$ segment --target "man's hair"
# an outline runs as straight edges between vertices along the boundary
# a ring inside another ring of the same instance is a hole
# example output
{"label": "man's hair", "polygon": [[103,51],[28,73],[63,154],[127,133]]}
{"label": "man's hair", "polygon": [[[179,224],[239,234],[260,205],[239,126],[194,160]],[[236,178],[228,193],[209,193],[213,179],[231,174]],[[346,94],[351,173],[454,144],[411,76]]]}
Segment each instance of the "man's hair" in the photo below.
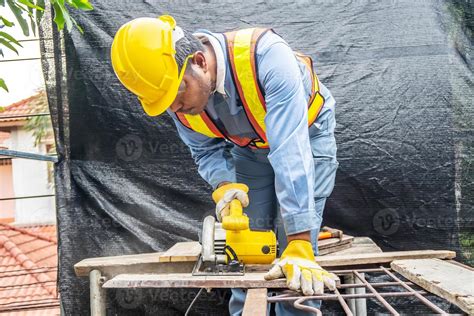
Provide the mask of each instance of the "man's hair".
{"label": "man's hair", "polygon": [[[205,51],[205,47],[198,38],[192,35],[192,33],[183,29],[184,37],[177,41],[175,48],[176,52],[175,58],[178,65],[178,69],[180,73],[183,66],[185,60],[187,56],[191,55],[198,51]],[[189,66],[189,61],[188,64]]]}

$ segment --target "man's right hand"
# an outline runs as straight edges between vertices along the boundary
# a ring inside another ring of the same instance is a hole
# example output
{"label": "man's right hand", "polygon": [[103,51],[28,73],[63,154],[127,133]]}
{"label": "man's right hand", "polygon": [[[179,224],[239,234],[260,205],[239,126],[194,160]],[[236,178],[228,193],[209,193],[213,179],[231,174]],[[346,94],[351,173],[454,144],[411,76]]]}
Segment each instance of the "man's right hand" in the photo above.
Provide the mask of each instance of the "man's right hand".
{"label": "man's right hand", "polygon": [[216,216],[219,222],[221,222],[223,217],[230,214],[230,202],[235,199],[239,200],[244,208],[245,207],[248,206],[249,202],[248,193],[249,189],[247,185],[240,183],[228,183],[218,187],[213,193],[212,196],[216,204]]}

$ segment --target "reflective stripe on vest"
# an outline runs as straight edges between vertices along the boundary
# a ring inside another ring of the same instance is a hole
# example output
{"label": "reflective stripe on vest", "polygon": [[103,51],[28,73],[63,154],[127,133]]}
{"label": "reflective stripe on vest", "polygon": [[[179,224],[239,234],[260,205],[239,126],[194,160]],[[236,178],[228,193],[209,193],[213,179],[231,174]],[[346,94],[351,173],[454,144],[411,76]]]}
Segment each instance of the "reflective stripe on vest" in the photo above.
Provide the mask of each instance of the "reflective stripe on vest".
{"label": "reflective stripe on vest", "polygon": [[[225,138],[242,147],[250,146],[260,148],[268,148],[265,122],[266,108],[264,96],[258,80],[258,76],[256,58],[256,50],[259,39],[268,31],[273,31],[270,29],[258,28],[250,28],[232,32],[224,33],[227,47],[227,55],[235,84],[246,115],[258,138],[254,139],[225,135],[216,125],[205,111],[201,115],[176,114],[181,123],[192,130],[213,138]],[[296,58],[305,64],[311,74],[312,86],[311,96],[308,105],[308,126],[314,123],[325,101],[319,90],[319,80],[314,72],[311,58],[300,53],[295,53]]]}
{"label": "reflective stripe on vest", "polygon": [[219,131],[206,112],[201,113],[203,114],[197,115],[192,115],[177,113],[176,114],[179,120],[182,124],[190,129],[205,135],[212,138],[224,138],[223,134]]}
{"label": "reflective stripe on vest", "polygon": [[205,110],[204,112],[199,115],[191,115],[179,113],[175,113],[178,119],[183,125],[192,130],[200,133],[211,138],[225,138],[237,145],[241,147],[245,147],[249,146],[252,141],[252,139],[236,136],[224,135],[218,128],[214,123]]}

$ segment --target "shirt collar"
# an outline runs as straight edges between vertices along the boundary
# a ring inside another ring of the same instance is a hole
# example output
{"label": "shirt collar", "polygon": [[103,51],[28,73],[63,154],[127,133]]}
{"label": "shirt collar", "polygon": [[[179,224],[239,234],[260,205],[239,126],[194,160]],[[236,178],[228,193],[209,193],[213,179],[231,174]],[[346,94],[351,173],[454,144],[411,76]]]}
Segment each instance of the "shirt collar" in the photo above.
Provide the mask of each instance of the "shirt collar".
{"label": "shirt collar", "polygon": [[198,37],[206,37],[209,41],[215,53],[217,65],[216,66],[217,70],[216,79],[216,91],[224,95],[225,95],[224,83],[226,72],[226,68],[224,56],[222,48],[218,40],[213,36],[209,34],[198,32],[192,34]]}

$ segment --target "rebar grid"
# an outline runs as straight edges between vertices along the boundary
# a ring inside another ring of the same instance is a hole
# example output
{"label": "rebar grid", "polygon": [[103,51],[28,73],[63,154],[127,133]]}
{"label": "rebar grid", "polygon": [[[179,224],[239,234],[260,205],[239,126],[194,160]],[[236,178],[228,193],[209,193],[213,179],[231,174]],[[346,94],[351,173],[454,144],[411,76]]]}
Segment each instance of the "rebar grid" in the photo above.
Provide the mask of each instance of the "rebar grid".
{"label": "rebar grid", "polygon": [[[348,299],[353,299],[366,298],[375,299],[381,303],[390,314],[395,315],[400,315],[396,309],[385,300],[385,297],[415,297],[434,312],[441,315],[449,315],[422,295],[429,294],[425,291],[418,291],[409,286],[414,284],[411,282],[404,282],[387,268],[380,266],[379,268],[369,269],[340,270],[336,271],[331,271],[339,276],[352,275],[363,283],[355,284],[339,284],[333,294],[326,294],[307,296],[296,296],[294,292],[285,292],[282,294],[268,298],[268,303],[273,303],[287,301],[293,301],[294,308],[310,312],[316,315],[322,315],[321,310],[304,304],[304,302],[309,300],[338,301],[341,307],[348,316],[352,316],[353,314],[346,301]],[[361,273],[381,273],[391,278],[394,281],[386,282],[369,283]],[[338,291],[341,289],[360,288],[361,287],[367,289],[371,292],[363,294],[342,294]],[[375,288],[382,288],[389,286],[399,286],[407,291],[398,292],[378,292]]]}

